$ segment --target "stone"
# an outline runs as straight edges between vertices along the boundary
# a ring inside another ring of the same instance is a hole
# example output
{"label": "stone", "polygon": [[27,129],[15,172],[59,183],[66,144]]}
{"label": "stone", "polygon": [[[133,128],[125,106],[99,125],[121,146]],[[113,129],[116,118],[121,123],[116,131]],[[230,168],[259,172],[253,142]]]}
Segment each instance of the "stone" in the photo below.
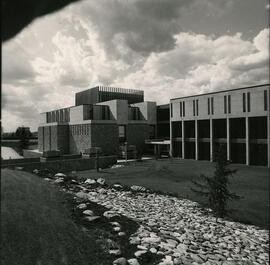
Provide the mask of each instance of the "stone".
{"label": "stone", "polygon": [[118,227],[113,227],[113,229],[115,232],[119,232],[121,229],[121,228],[117,226]]}
{"label": "stone", "polygon": [[132,189],[130,190],[142,192],[146,191],[146,188],[141,186],[135,185],[134,185],[130,187]]}
{"label": "stone", "polygon": [[151,247],[149,251],[152,253],[156,254],[157,253],[157,249],[152,247],[152,249]]}
{"label": "stone", "polygon": [[120,258],[119,258],[113,261],[113,264],[116,265],[126,265],[127,263],[127,262],[126,258],[122,257]]}
{"label": "stone", "polygon": [[76,197],[80,198],[81,199],[87,200],[88,198],[88,194],[84,192],[80,191],[81,192],[76,193]]}
{"label": "stone", "polygon": [[119,249],[112,249],[114,250],[109,250],[109,254],[118,256],[121,255],[121,250]]}
{"label": "stone", "polygon": [[99,178],[95,181],[101,185],[104,185],[105,183],[105,179],[101,178]]}
{"label": "stone", "polygon": [[129,265],[140,265],[140,264],[136,258],[131,258],[133,259],[129,259],[128,262]]}
{"label": "stone", "polygon": [[118,227],[122,226],[117,222],[110,222],[111,225],[116,226],[120,226]]}
{"label": "stone", "polygon": [[67,176],[63,173],[57,173],[53,176],[58,177],[66,178],[65,177]]}
{"label": "stone", "polygon": [[84,183],[87,184],[91,185],[96,183],[96,180],[88,178]]}
{"label": "stone", "polygon": [[85,210],[84,212],[83,210],[83,214],[90,216],[93,216],[94,215],[93,211],[89,210]]}
{"label": "stone", "polygon": [[115,216],[119,216],[119,214],[113,211],[107,211],[103,213],[103,216],[109,219],[115,217]]}
{"label": "stone", "polygon": [[85,219],[90,222],[94,221],[101,218],[99,217],[101,216],[86,216]]}
{"label": "stone", "polygon": [[147,252],[146,250],[139,250],[137,251],[133,254],[137,257],[139,257]]}
{"label": "stone", "polygon": [[58,183],[63,183],[64,181],[64,179],[60,178],[57,179],[53,182]]}
{"label": "stone", "polygon": [[122,237],[126,235],[126,233],[124,232],[120,232],[119,231],[118,236]]}
{"label": "stone", "polygon": [[34,168],[33,173],[38,174],[39,174],[40,170],[36,169],[35,170]]}
{"label": "stone", "polygon": [[79,209],[86,209],[87,207],[88,206],[84,203],[80,204],[76,207]]}

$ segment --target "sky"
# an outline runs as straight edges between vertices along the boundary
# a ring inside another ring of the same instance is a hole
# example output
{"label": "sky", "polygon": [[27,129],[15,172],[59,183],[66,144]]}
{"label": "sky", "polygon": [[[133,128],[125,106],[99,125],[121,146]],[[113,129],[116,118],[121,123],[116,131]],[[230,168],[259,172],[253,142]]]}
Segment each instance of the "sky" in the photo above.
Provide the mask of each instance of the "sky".
{"label": "sky", "polygon": [[5,132],[13,131],[19,126],[29,126],[32,131],[36,131],[39,123],[39,113],[74,105],[75,101],[75,93],[99,85],[145,90],[145,100],[155,101],[159,104],[168,103],[171,98],[261,84],[269,83],[269,0],[93,0],[85,0],[68,6],[57,12],[38,18],[12,39],[2,45],[2,125]]}

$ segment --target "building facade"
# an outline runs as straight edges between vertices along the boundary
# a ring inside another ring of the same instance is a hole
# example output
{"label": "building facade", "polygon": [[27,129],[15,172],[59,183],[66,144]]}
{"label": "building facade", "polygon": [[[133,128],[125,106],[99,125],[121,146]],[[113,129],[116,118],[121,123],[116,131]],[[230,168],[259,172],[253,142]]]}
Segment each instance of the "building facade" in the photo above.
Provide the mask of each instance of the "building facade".
{"label": "building facade", "polygon": [[140,153],[145,152],[145,140],[155,136],[156,130],[156,102],[143,102],[144,96],[143,91],[117,88],[103,87],[96,87],[80,92],[75,95],[75,106],[41,113],[41,123],[38,129],[38,136],[39,152],[54,150],[59,150],[63,154],[73,154],[82,153],[87,149],[98,146],[103,154],[117,154],[121,146],[127,144],[136,146],[136,150]]}
{"label": "building facade", "polygon": [[270,143],[269,92],[269,84],[235,89],[192,96],[170,99],[170,152],[172,156],[185,159],[208,160],[212,161],[215,148],[218,144],[225,144],[227,152],[227,159],[235,163],[240,163],[250,165],[262,165],[270,167]]}

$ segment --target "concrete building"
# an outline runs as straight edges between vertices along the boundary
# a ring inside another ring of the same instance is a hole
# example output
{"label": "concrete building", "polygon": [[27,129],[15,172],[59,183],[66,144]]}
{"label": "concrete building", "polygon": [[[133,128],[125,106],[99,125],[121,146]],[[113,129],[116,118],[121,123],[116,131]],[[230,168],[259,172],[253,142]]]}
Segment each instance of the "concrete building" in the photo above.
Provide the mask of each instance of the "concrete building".
{"label": "concrete building", "polygon": [[75,106],[41,113],[41,123],[38,129],[38,137],[39,151],[59,150],[63,154],[72,154],[83,153],[85,149],[93,147],[100,147],[103,154],[118,154],[120,147],[126,143],[129,145],[135,145],[138,152],[142,154],[145,150],[145,140],[155,136],[156,130],[156,102],[144,102],[144,95],[143,91],[108,87],[95,87],[75,94]]}
{"label": "concrete building", "polygon": [[227,159],[232,161],[232,163],[240,163],[250,165],[266,165],[270,168],[270,129],[269,106],[270,95],[269,94],[269,84],[228,90],[198,95],[176,98],[170,100],[170,152],[172,156],[185,159],[208,160],[212,160],[214,151],[216,145],[221,143],[226,146],[227,154]]}

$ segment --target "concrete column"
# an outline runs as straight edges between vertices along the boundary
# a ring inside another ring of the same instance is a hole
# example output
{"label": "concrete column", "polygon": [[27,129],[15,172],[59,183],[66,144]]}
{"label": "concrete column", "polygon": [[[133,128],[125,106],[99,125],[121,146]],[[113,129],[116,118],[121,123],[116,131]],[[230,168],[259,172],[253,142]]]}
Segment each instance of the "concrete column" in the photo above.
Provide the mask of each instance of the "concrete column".
{"label": "concrete column", "polygon": [[250,164],[249,153],[249,120],[247,116],[245,119],[246,135],[246,165],[249,165]]}
{"label": "concrete column", "polygon": [[171,158],[173,155],[173,147],[172,132],[172,125],[171,116],[170,119],[170,153],[169,151]]}
{"label": "concrete column", "polygon": [[267,92],[267,137],[268,153],[268,168],[270,168],[270,91],[268,87]]}
{"label": "concrete column", "polygon": [[213,141],[214,143],[213,134],[213,121],[214,120],[210,119],[210,161],[213,162]]}
{"label": "concrete column", "polygon": [[185,159],[185,146],[184,141],[185,137],[184,132],[184,120],[182,120],[182,159]]}
{"label": "concrete column", "polygon": [[195,160],[198,160],[198,121],[196,118],[195,123]]}
{"label": "concrete column", "polygon": [[231,161],[230,160],[230,122],[229,118],[226,119],[227,127],[226,125],[227,133],[227,160]]}

